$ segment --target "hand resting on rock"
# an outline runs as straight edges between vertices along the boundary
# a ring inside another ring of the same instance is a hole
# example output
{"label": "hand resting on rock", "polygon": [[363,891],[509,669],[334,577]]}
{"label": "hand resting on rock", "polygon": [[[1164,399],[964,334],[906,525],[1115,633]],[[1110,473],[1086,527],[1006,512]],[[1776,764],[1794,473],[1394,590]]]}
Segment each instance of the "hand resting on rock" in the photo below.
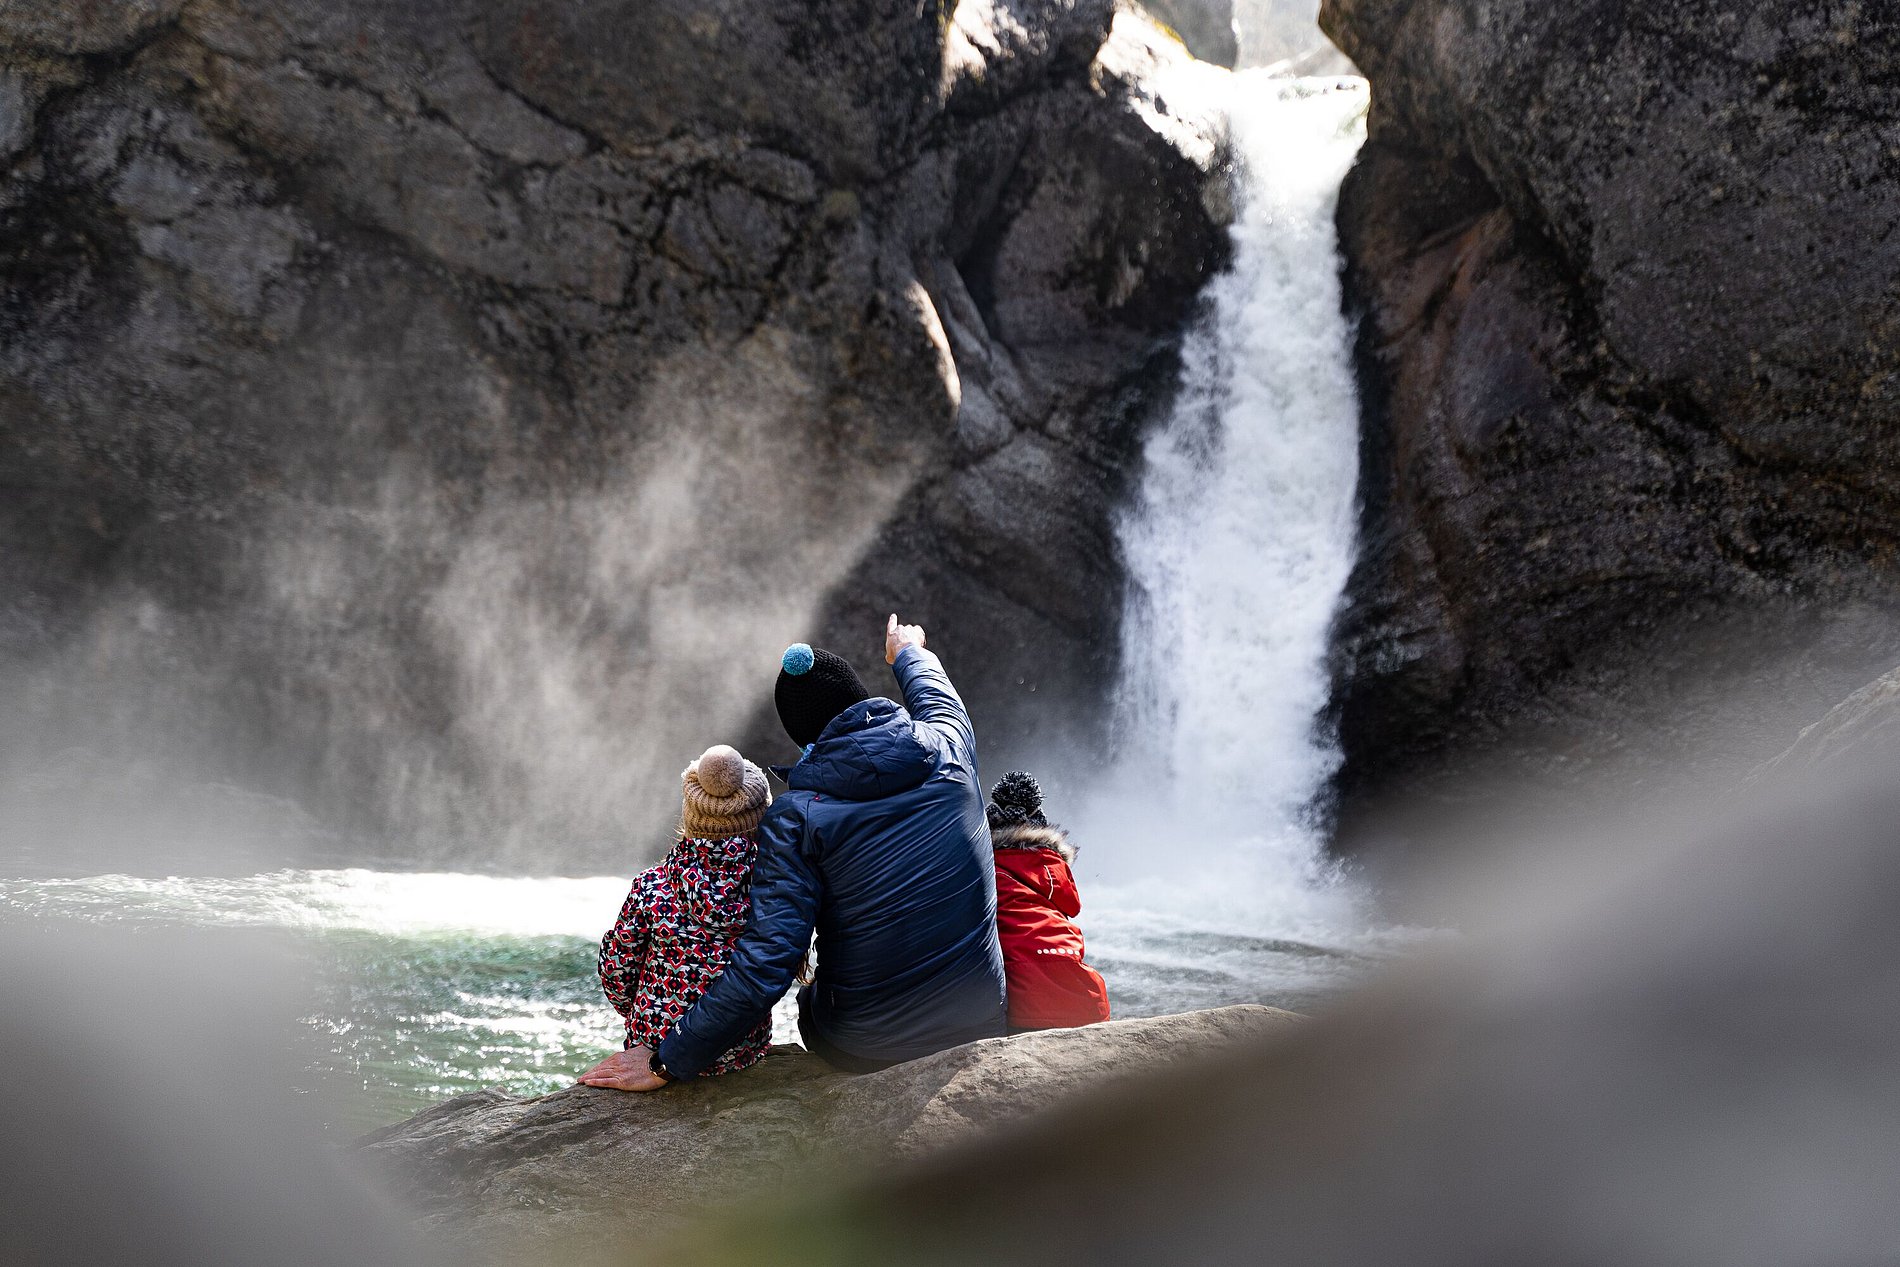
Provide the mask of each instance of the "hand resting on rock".
{"label": "hand resting on rock", "polygon": [[579,1076],[577,1080],[581,1084],[633,1092],[643,1092],[656,1090],[666,1085],[666,1081],[653,1072],[650,1064],[653,1052],[645,1046],[636,1046],[612,1054]]}

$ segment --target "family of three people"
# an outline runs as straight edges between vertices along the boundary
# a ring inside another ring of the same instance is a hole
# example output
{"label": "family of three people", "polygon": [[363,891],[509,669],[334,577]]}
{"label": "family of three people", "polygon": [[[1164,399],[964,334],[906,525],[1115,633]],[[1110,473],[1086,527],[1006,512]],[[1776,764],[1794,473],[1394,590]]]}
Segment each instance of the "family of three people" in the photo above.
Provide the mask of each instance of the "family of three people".
{"label": "family of three people", "polygon": [[[599,957],[602,986],[627,1026],[626,1046],[579,1077],[587,1085],[651,1092],[679,1079],[743,1070],[766,1054],[774,1004],[797,982],[800,1035],[806,1048],[847,1072],[869,1072],[979,1039],[1106,1020],[1110,1011],[1103,979],[1084,962],[1070,845],[1043,817],[1037,782],[1019,771],[1001,780],[987,806],[978,780],[974,731],[967,712],[920,628],[890,616],[885,654],[904,704],[872,696],[845,659],[800,643],[785,651],[774,693],[779,718],[803,756],[782,774],[788,790],[774,801],[764,772],[727,746],[713,747],[685,770],[680,838],[661,863],[638,876]],[[817,967],[808,968],[815,933]]]}

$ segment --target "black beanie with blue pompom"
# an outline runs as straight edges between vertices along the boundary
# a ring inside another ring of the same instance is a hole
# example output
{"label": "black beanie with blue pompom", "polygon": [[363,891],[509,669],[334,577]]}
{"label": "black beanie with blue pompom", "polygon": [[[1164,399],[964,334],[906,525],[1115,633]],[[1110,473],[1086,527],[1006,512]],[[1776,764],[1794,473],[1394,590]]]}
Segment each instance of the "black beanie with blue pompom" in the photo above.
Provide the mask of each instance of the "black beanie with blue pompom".
{"label": "black beanie with blue pompom", "polygon": [[774,694],[778,715],[790,739],[802,749],[814,743],[837,714],[871,696],[851,664],[833,653],[798,642],[784,652]]}

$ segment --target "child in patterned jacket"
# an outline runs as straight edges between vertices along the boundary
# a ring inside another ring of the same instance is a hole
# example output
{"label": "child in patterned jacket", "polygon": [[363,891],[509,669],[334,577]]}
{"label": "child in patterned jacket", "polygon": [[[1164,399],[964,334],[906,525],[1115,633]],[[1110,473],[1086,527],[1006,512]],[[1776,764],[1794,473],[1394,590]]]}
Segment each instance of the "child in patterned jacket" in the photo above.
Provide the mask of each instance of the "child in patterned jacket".
{"label": "child in patterned jacket", "polygon": [[[771,799],[764,772],[733,749],[722,744],[709,749],[682,773],[684,809],[677,842],[661,862],[636,877],[615,926],[602,939],[598,971],[607,999],[626,1022],[626,1046],[656,1047],[671,1025],[703,994],[729,962],[733,944],[746,925],[756,844],[752,837]],[[710,1075],[734,1072],[758,1062],[769,1047],[772,1025],[768,1017],[704,1072]]]}

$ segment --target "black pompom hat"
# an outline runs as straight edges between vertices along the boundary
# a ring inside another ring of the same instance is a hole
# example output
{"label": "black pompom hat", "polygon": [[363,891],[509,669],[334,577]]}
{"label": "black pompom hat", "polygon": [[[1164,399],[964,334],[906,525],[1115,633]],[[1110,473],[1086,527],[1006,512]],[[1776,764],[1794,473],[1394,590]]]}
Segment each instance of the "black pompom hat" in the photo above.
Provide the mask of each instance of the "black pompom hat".
{"label": "black pompom hat", "polygon": [[852,665],[833,653],[798,642],[785,650],[773,695],[778,714],[789,737],[802,749],[812,745],[835,717],[854,704],[871,697]]}
{"label": "black pompom hat", "polygon": [[1039,783],[1031,774],[1021,771],[1008,772],[993,788],[986,812],[992,830],[1012,826],[1049,826],[1042,810],[1042,793]]}

